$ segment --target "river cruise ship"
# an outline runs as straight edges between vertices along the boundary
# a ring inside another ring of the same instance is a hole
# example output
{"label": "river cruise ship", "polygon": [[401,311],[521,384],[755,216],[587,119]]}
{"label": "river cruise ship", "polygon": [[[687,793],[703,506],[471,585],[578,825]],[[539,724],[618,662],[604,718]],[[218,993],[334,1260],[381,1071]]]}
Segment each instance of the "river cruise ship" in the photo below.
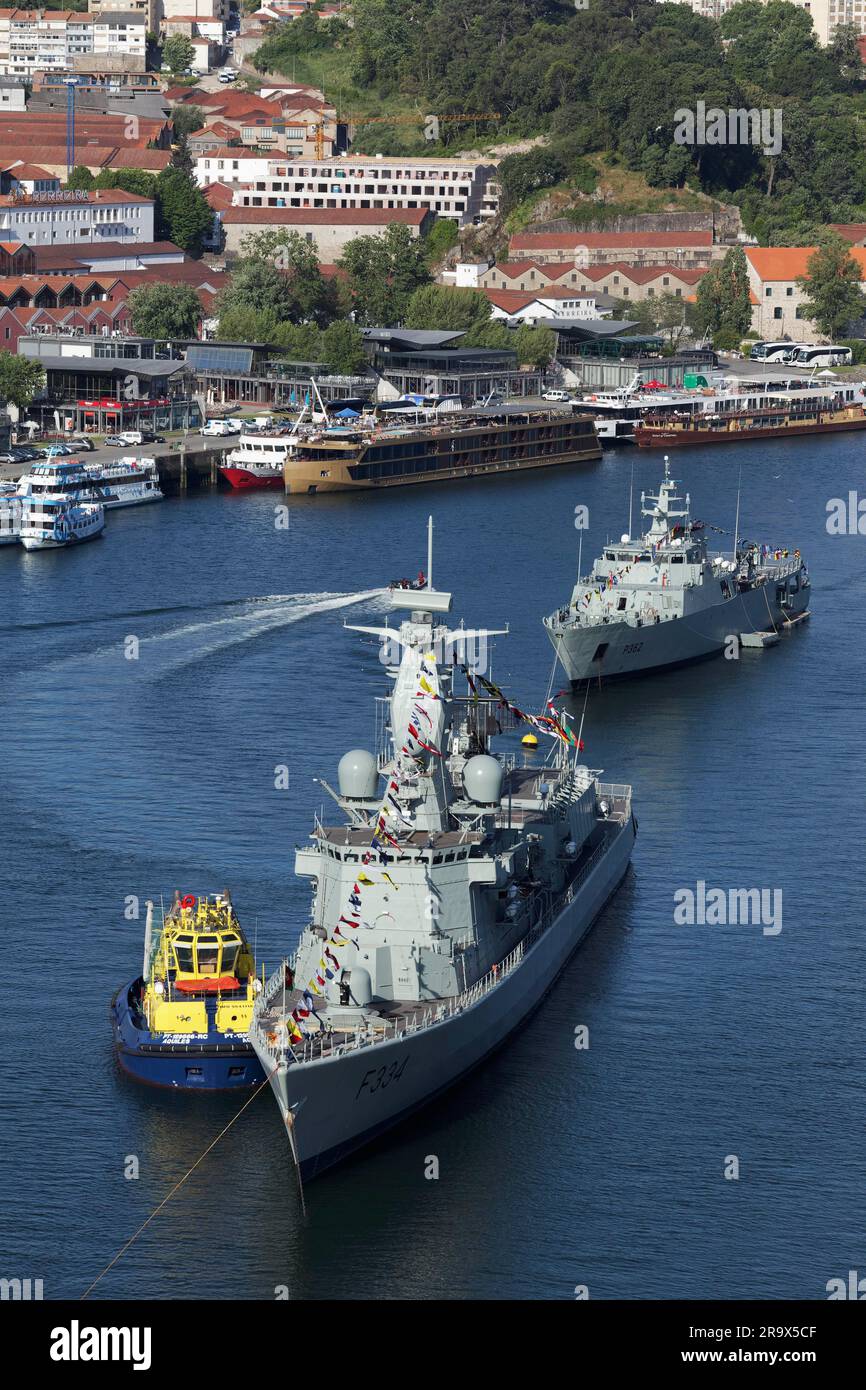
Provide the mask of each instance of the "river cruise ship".
{"label": "river cruise ship", "polygon": [[286,492],[307,494],[411,484],[474,477],[594,461],[601,457],[601,449],[591,417],[571,409],[521,405],[507,405],[454,413],[431,424],[380,419],[370,428],[354,425],[326,427],[295,439],[284,463],[284,480]]}

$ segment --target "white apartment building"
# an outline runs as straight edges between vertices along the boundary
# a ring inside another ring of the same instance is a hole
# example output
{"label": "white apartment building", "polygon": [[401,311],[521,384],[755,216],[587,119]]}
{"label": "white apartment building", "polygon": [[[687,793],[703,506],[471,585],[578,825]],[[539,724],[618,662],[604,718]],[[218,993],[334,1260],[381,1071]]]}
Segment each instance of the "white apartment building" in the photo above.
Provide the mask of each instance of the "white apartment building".
{"label": "white apartment building", "polygon": [[[866,34],[866,5],[863,0],[789,0],[790,3],[806,10],[811,16],[814,30],[819,43],[826,47],[832,39],[837,25],[844,23],[853,23],[861,34]],[[717,20],[736,4],[738,0],[680,0],[689,5],[697,13],[709,18]]]}
{"label": "white apartment building", "polygon": [[145,71],[147,20],[145,14],[126,10],[87,14],[68,11],[2,9],[0,13],[0,73],[15,76],[28,76],[37,71]]}
{"label": "white apartment building", "polygon": [[219,167],[221,154],[224,167],[228,164],[224,152],[215,152],[196,161],[196,177],[201,186],[214,181],[236,184],[233,201],[235,206],[261,208],[410,209],[427,208],[440,216],[456,220],[461,227],[493,218],[498,209],[499,189],[492,179],[496,166],[465,160],[416,160],[361,157],[353,155],[311,162],[307,157],[293,161],[270,158],[265,172],[241,172]]}
{"label": "white apartment building", "polygon": [[131,243],[152,243],[154,239],[154,204],[152,200],[118,190],[97,190],[93,192],[60,192],[19,196],[0,196],[0,240],[18,241],[34,247],[101,241],[127,241]]}
{"label": "white apartment building", "polygon": [[157,32],[159,24],[159,19],[163,9],[162,0],[88,0],[88,9],[90,13],[101,11],[127,11],[140,14],[145,17],[147,30]]}

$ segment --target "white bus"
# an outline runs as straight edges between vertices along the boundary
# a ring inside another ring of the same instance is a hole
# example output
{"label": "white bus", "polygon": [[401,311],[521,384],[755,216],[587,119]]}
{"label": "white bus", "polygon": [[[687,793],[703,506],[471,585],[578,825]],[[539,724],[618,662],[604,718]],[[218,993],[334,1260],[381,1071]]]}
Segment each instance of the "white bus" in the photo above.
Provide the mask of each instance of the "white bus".
{"label": "white bus", "polygon": [[851,349],[840,345],[826,344],[828,345],[801,345],[792,359],[792,363],[800,367],[806,367],[848,365],[852,363],[853,357]]}
{"label": "white bus", "polygon": [[788,354],[797,351],[797,345],[787,341],[779,341],[775,342],[760,342],[753,345],[750,350],[750,360],[769,362],[782,362],[788,360]]}

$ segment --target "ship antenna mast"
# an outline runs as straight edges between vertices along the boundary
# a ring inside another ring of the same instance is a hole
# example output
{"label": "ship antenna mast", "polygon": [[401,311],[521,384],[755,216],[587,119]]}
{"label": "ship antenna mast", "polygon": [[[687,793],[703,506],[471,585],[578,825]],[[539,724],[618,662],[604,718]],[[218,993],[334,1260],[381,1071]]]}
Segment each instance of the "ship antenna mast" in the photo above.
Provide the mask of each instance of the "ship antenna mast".
{"label": "ship antenna mast", "polygon": [[428,517],[428,544],[427,567],[427,585],[428,589],[432,590],[432,564],[433,542],[433,518],[430,514]]}
{"label": "ship antenna mast", "polygon": [[740,497],[742,470],[740,465],[738,480],[737,498],[735,524],[733,555],[735,563],[737,558],[739,530]]}
{"label": "ship antenna mast", "polygon": [[631,540],[632,524],[633,500],[634,466],[634,462],[632,460],[631,469],[631,473],[629,499],[629,513],[628,532],[629,540]]}

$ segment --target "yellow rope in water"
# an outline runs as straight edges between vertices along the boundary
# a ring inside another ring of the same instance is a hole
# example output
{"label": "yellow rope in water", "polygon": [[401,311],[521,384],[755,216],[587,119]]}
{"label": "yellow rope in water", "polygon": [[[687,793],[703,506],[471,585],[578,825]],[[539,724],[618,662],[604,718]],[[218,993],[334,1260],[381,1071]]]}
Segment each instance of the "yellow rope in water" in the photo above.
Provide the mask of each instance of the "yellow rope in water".
{"label": "yellow rope in water", "polygon": [[229,1122],[164,1198],[82,1294],[81,1301],[85,1300],[101,1280],[135,1242],[150,1223],[183,1185],[195,1170],[234,1124],[244,1111],[267,1085],[270,1078],[266,1077],[256,1088]]}

